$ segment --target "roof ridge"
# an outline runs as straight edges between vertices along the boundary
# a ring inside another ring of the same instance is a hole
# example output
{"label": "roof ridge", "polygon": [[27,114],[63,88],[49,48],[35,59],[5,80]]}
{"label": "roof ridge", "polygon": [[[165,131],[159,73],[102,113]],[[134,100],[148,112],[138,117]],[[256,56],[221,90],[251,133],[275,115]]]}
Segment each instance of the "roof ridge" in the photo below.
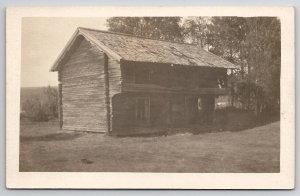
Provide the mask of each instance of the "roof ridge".
{"label": "roof ridge", "polygon": [[136,35],[123,33],[110,31],[105,30],[95,29],[83,27],[78,27],[78,29],[88,30],[100,32],[104,33],[108,33],[113,34],[126,36],[138,38],[147,39],[156,41],[160,41],[165,42],[179,44],[184,44],[194,46],[196,46],[204,50],[204,49],[199,46],[199,45],[191,43],[180,42],[172,41],[165,40],[159,39],[150,38],[142,36],[138,36]]}

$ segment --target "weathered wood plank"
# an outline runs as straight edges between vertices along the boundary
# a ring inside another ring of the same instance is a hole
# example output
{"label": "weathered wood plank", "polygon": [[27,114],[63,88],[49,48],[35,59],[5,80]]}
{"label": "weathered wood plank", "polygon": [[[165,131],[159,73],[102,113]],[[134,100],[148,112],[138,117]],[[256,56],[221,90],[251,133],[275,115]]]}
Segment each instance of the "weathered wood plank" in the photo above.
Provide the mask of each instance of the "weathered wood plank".
{"label": "weathered wood plank", "polygon": [[59,122],[60,128],[62,128],[63,122],[63,107],[62,103],[63,105],[62,98],[62,85],[60,82],[58,85],[59,98],[58,105],[58,109],[59,113],[58,111]]}
{"label": "weathered wood plank", "polygon": [[166,87],[150,84],[140,84],[126,83],[122,83],[122,91],[125,92],[139,92],[158,93],[162,93],[169,94],[167,93],[178,94],[183,94],[189,95],[187,94],[196,95],[208,94],[215,95],[220,95],[225,94],[227,93],[227,89],[223,88],[201,88],[193,89],[170,87]]}
{"label": "weathered wood plank", "polygon": [[[164,87],[175,88],[189,89],[206,88],[218,88],[220,84],[224,85],[221,87],[226,87],[226,78],[227,74],[226,69],[214,68],[193,67],[189,67],[176,65],[172,66],[167,64],[130,62],[126,61],[122,61],[122,67],[121,65],[122,75],[122,83],[150,84]],[[139,76],[143,76],[148,80],[142,81],[137,81],[138,78],[142,78]]]}
{"label": "weathered wood plank", "polygon": [[99,132],[103,132],[107,131],[105,105],[105,91],[104,68],[103,60],[105,55],[87,41],[83,39],[76,50],[74,50],[60,71],[60,76],[62,85],[62,103],[63,117],[62,121],[64,130],[86,131]]}
{"label": "weathered wood plank", "polygon": [[109,58],[108,61],[108,66],[109,84],[110,97],[114,97],[112,96],[119,93],[121,93],[121,72],[120,63],[117,61]]}

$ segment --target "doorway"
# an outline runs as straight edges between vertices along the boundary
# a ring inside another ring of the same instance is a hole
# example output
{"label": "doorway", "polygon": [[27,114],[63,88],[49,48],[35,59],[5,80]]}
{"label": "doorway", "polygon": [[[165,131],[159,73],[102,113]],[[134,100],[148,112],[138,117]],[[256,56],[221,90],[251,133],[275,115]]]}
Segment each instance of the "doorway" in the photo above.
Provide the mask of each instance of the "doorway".
{"label": "doorway", "polygon": [[186,119],[188,124],[194,124],[198,123],[199,113],[199,98],[197,97],[186,97]]}
{"label": "doorway", "polygon": [[136,98],[135,111],[135,119],[136,125],[143,126],[149,126],[150,122],[150,99],[147,97],[142,97],[140,98]]}

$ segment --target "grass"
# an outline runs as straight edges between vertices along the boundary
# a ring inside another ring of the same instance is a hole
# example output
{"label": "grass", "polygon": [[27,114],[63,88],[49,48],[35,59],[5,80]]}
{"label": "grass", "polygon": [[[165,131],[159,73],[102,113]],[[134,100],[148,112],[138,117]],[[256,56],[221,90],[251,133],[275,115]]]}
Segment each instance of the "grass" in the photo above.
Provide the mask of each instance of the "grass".
{"label": "grass", "polygon": [[[230,131],[230,124],[235,125],[234,123],[230,123],[224,126],[224,130],[209,132],[200,132],[196,127],[192,128],[192,132],[180,133],[167,136],[147,137],[110,137],[102,134],[92,133],[67,132],[59,130],[57,122],[32,123],[28,122],[23,122],[20,128],[21,132],[20,137],[20,171],[67,172],[73,172],[77,171],[88,172],[198,172],[202,173],[209,172],[218,173],[241,172],[245,173],[260,172],[266,173],[273,172],[280,172],[280,134],[279,121],[251,129],[241,131],[241,127],[237,126]],[[237,124],[242,121],[237,120]]]}

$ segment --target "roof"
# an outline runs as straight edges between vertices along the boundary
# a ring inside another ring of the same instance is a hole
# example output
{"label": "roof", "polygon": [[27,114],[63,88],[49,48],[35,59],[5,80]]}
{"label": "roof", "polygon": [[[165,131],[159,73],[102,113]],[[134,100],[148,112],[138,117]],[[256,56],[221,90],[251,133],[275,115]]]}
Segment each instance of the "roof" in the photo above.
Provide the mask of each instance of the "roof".
{"label": "roof", "polygon": [[145,62],[162,63],[175,64],[189,66],[211,67],[218,68],[237,69],[239,67],[224,59],[207,51],[196,45],[158,40],[124,34],[92,29],[90,29],[79,27],[70,40],[66,47],[56,61],[50,71],[57,71],[60,63],[66,53],[78,35],[82,35],[89,41],[96,45],[101,50],[107,53],[107,55],[114,59],[119,61],[122,60],[138,62]]}

